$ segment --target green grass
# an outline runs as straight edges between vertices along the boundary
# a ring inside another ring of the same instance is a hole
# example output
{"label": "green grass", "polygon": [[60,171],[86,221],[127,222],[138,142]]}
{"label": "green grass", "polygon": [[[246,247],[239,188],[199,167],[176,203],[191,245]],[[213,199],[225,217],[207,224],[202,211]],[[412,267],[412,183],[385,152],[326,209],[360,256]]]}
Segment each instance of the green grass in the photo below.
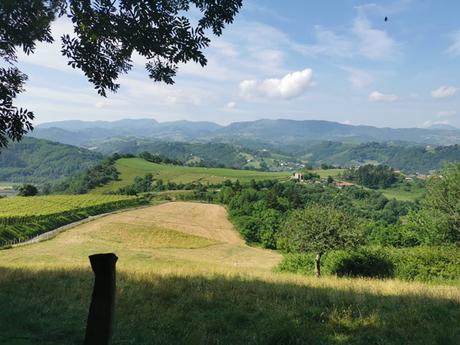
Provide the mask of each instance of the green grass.
{"label": "green grass", "polygon": [[316,169],[312,171],[316,173],[322,178],[326,178],[329,176],[335,178],[342,174],[344,170],[345,169]]}
{"label": "green grass", "polygon": [[397,186],[385,189],[378,189],[382,194],[389,199],[394,199],[402,201],[414,201],[422,198],[425,192],[425,189],[420,187],[411,186],[406,191],[404,186]]}
{"label": "green grass", "polygon": [[18,183],[8,182],[7,181],[5,182],[0,181],[0,189],[14,188],[12,187],[19,185]]}
{"label": "green grass", "polygon": [[243,183],[248,182],[253,179],[256,180],[279,179],[289,179],[290,172],[262,172],[258,171],[210,168],[190,167],[160,164],[152,163],[139,158],[125,158],[117,161],[115,165],[120,174],[119,180],[102,187],[94,189],[92,193],[102,193],[115,190],[133,183],[136,176],[143,176],[148,173],[152,173],[155,179],[161,179],[165,182],[170,181],[180,183],[200,182],[204,184],[209,183],[219,183],[228,180],[234,181],[239,180]]}
{"label": "green grass", "polygon": [[[113,345],[130,344],[142,345],[159,344],[177,345],[188,344],[276,345],[313,344],[376,344],[395,345],[406,344],[429,345],[435,344],[450,345],[458,344],[460,328],[460,302],[454,298],[441,297],[422,288],[417,293],[399,290],[395,293],[381,293],[355,285],[352,280],[342,280],[339,288],[337,281],[325,280],[316,283],[295,280],[288,276],[282,279],[218,274],[167,274],[155,272],[141,275],[121,271],[117,278],[117,295],[113,339]],[[92,276],[88,269],[48,270],[12,269],[0,267],[0,342],[11,345],[34,344],[82,344],[92,285]]]}
{"label": "green grass", "polygon": [[[317,278],[271,272],[279,260],[279,254],[238,243],[223,243],[180,231],[181,225],[191,230],[208,225],[211,234],[225,228],[226,218],[211,218],[218,206],[203,207],[202,214],[186,211],[184,203],[176,203],[181,217],[170,213],[173,209],[159,206],[108,216],[67,231],[48,241],[28,246],[0,251],[0,343],[13,345],[34,344],[66,345],[82,344],[93,281],[87,256],[94,253],[114,252],[119,256],[113,344],[172,344],[232,344],[237,345],[256,344],[327,344],[444,345],[457,344],[460,336],[460,291],[458,287],[436,286],[390,280],[341,279],[330,277]],[[164,218],[158,219],[158,209],[164,211]],[[176,226],[175,231],[166,227],[168,223]],[[187,222],[178,226],[179,219]]]}

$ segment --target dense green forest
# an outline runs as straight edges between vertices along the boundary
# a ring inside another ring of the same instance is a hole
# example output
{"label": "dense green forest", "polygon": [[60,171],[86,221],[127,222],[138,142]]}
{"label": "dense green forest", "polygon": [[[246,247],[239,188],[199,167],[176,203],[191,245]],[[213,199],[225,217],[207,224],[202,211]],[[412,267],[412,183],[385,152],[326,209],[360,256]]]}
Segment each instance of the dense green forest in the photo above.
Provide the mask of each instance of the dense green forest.
{"label": "dense green forest", "polygon": [[460,145],[441,146],[412,145],[396,143],[378,143],[374,142],[355,145],[338,142],[324,142],[312,146],[304,150],[300,150],[294,153],[308,159],[310,164],[317,165],[324,163],[347,167],[360,165],[368,163],[377,163],[387,165],[395,169],[410,173],[427,173],[433,170],[438,170],[447,162],[456,161],[460,161]]}
{"label": "dense green forest", "polygon": [[2,150],[0,154],[0,181],[20,182],[22,183],[26,182],[42,184],[54,182],[82,172],[94,166],[103,158],[102,154],[85,149],[40,139],[30,138],[26,137],[20,143],[10,143],[8,148]]}
{"label": "dense green forest", "polygon": [[59,193],[70,194],[84,194],[97,187],[103,186],[111,181],[117,180],[119,173],[113,164],[117,161],[115,160],[125,157],[131,157],[131,155],[123,155],[114,154],[114,155],[107,157],[98,164],[80,173],[67,178],[58,184],[54,184],[51,188],[51,192],[59,194]]}
{"label": "dense green forest", "polygon": [[396,183],[400,177],[399,175],[395,173],[393,169],[387,166],[383,165],[375,165],[367,164],[356,168],[351,168],[347,169],[343,172],[342,176],[345,180],[354,182],[357,184],[370,188],[375,189],[382,188],[386,188],[390,187]]}
{"label": "dense green forest", "polygon": [[345,211],[352,216],[362,220],[364,224],[372,227],[393,228],[400,224],[401,217],[407,215],[409,211],[419,209],[419,204],[388,199],[379,192],[368,190],[355,186],[339,189],[332,185],[304,184],[291,182],[287,183],[282,183],[274,181],[265,181],[263,182],[255,182],[249,185],[232,184],[228,183],[215,196],[215,200],[228,206],[231,217],[247,241],[260,243],[266,248],[276,248],[276,240],[278,231],[288,215],[293,210],[302,209],[309,205],[332,206]]}

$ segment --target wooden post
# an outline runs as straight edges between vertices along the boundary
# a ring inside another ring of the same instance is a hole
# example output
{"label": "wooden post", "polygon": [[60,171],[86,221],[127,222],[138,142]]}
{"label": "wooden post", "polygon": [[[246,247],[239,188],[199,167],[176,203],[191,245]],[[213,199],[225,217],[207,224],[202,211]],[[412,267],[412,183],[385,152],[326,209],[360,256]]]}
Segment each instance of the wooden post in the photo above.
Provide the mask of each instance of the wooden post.
{"label": "wooden post", "polygon": [[85,339],[84,345],[108,345],[110,341],[112,331],[113,315],[115,299],[115,292],[116,282],[115,277],[117,256],[111,252],[107,254],[98,254],[89,256],[90,263],[95,276],[95,280],[87,323]]}

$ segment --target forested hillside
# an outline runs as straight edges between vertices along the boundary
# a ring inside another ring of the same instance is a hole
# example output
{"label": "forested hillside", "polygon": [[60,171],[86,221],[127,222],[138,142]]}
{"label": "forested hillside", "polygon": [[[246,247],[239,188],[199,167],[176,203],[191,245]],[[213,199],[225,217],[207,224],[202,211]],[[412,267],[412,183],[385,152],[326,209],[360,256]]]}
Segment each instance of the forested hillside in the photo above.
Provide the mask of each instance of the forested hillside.
{"label": "forested hillside", "polygon": [[268,145],[261,144],[248,146],[246,143],[224,143],[216,141],[204,142],[191,142],[169,141],[138,139],[130,138],[132,139],[119,139],[105,140],[91,148],[104,154],[139,154],[143,152],[166,157],[179,161],[186,165],[193,166],[237,168],[241,169],[281,171],[294,170],[301,168],[301,164],[307,162],[299,160],[295,155],[285,154],[280,150]]}
{"label": "forested hillside", "polygon": [[313,146],[298,154],[309,160],[309,163],[314,165],[327,164],[337,165],[347,167],[360,165],[370,163],[387,165],[395,169],[402,170],[409,173],[427,173],[432,170],[440,169],[447,162],[456,161],[460,161],[460,145],[441,146],[407,145],[388,143],[379,143],[373,142],[356,145],[346,144],[338,142],[324,142]]}
{"label": "forested hillside", "polygon": [[80,173],[88,168],[95,166],[103,157],[102,154],[85,149],[72,146],[34,138],[25,138],[19,143],[11,143],[7,149],[3,149],[0,154],[0,181],[43,183],[52,183],[69,176]]}

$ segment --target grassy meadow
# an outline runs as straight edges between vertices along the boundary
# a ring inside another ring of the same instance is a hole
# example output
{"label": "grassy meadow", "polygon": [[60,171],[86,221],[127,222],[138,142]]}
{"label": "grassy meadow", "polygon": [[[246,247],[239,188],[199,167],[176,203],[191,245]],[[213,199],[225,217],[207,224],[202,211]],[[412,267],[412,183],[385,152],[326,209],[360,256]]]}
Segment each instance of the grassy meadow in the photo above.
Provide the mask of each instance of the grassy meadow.
{"label": "grassy meadow", "polygon": [[247,246],[228,220],[225,209],[221,206],[196,203],[169,203],[111,215],[76,227],[51,240],[27,246],[0,251],[0,344],[82,344],[93,281],[87,256],[94,253],[115,252],[119,258],[117,265],[117,297],[113,344],[364,344],[457,344],[460,337],[460,291],[458,287],[436,286],[387,280],[345,279],[326,277],[319,279],[291,274],[272,273],[282,258],[279,253]]}
{"label": "grassy meadow", "polygon": [[402,201],[415,201],[422,198],[425,192],[425,188],[419,187],[413,185],[406,189],[404,186],[397,186],[384,189],[378,189],[382,194],[389,199],[394,199]]}
{"label": "grassy meadow", "polygon": [[132,184],[136,176],[143,176],[148,173],[152,173],[155,179],[161,179],[165,182],[169,181],[177,183],[183,183],[200,182],[204,184],[209,183],[220,183],[226,180],[245,182],[252,180],[281,179],[289,179],[290,172],[265,172],[245,170],[240,170],[217,168],[209,168],[181,166],[152,163],[140,158],[124,158],[118,160],[115,164],[116,169],[120,172],[119,180],[95,189],[93,193],[101,193],[117,189]]}

